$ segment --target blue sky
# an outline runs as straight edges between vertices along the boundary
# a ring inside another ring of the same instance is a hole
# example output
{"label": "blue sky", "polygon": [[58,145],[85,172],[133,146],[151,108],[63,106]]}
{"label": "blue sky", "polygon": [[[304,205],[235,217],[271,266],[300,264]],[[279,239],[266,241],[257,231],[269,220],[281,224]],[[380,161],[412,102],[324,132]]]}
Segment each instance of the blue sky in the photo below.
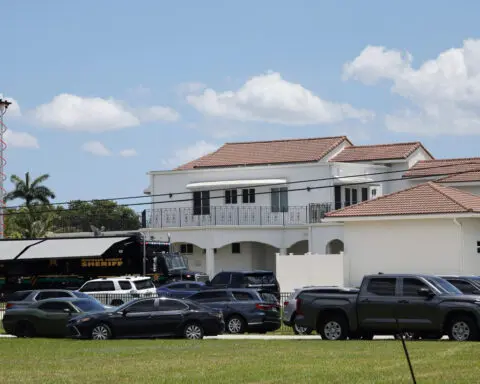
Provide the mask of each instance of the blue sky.
{"label": "blue sky", "polygon": [[143,0],[136,2],[120,0],[46,1],[27,0],[3,6],[0,20],[3,31],[0,80],[0,94],[16,101],[4,117],[9,129],[6,174],[51,174],[49,185],[57,193],[57,201],[139,195],[148,184],[146,171],[171,168],[213,149],[226,141],[311,137],[347,134],[355,144],[365,144],[420,140],[437,157],[479,156],[480,108],[480,36],[477,17],[480,12],[480,3],[454,7],[451,2],[319,1],[177,1]]}

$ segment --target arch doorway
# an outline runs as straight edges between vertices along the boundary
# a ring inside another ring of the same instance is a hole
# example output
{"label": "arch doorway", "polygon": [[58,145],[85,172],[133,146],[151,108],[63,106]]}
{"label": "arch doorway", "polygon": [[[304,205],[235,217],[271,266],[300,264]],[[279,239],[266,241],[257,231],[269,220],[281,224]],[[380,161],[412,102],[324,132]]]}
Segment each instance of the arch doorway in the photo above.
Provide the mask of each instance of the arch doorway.
{"label": "arch doorway", "polygon": [[326,254],[339,254],[344,251],[344,244],[341,240],[337,239],[333,239],[335,240],[331,240],[326,246]]}

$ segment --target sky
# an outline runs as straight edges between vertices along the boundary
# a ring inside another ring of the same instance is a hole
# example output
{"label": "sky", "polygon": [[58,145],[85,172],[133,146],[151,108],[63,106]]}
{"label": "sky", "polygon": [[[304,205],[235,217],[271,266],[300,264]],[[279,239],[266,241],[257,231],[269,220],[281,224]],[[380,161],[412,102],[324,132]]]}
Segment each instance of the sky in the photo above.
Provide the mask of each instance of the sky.
{"label": "sky", "polygon": [[[3,35],[0,56],[0,96],[13,102],[3,119],[7,127],[6,174],[23,176],[26,171],[34,177],[47,173],[51,176],[46,185],[55,191],[57,202],[75,199],[92,199],[142,195],[148,184],[147,171],[169,169],[210,152],[227,142],[346,135],[357,145],[412,141],[421,141],[436,158],[480,156],[480,30],[478,26],[480,3],[470,2],[459,7],[446,0],[388,2],[376,0],[365,2],[336,0],[322,1],[245,0],[241,1],[85,0],[78,2],[59,0],[10,1],[0,14]],[[13,187],[7,179],[6,189]]]}

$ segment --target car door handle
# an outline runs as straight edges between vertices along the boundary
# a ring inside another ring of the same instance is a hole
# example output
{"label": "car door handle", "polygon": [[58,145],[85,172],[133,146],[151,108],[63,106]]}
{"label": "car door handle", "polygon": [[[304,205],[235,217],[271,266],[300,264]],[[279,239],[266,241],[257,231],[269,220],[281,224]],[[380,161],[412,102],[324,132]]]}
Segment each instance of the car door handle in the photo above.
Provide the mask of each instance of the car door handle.
{"label": "car door handle", "polygon": [[363,303],[367,303],[372,302],[368,299],[365,299],[360,301]]}
{"label": "car door handle", "polygon": [[403,304],[407,304],[410,302],[407,300],[399,300],[398,303]]}

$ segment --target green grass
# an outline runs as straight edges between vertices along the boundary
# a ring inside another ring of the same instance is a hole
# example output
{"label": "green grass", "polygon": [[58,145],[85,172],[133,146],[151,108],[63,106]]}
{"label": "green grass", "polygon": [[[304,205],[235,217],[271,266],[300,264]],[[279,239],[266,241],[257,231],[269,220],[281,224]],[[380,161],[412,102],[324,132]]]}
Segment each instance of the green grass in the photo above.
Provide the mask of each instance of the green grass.
{"label": "green grass", "polygon": [[[400,342],[387,340],[373,341],[352,341],[330,342],[315,340],[272,341],[254,340],[206,340],[198,341],[176,340],[135,340],[85,341],[41,339],[0,339],[0,358],[2,369],[2,383],[117,383],[274,383],[409,383],[410,379],[408,368]],[[478,343],[440,342],[408,342],[409,348],[418,383],[473,383],[478,381]]]}

